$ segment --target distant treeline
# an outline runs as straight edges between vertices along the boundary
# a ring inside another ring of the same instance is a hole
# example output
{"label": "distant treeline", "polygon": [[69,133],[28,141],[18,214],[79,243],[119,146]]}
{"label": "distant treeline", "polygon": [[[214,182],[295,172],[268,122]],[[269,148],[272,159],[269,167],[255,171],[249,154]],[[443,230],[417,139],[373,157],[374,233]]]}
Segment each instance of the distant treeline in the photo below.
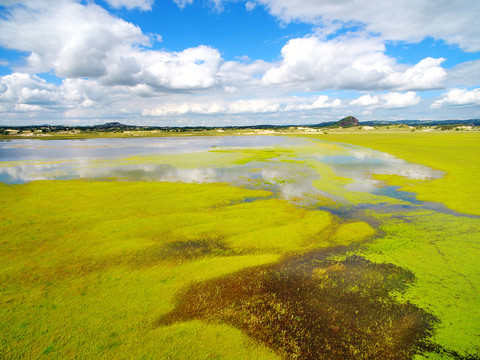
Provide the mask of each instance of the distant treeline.
{"label": "distant treeline", "polygon": [[[325,128],[333,128],[338,127],[338,122],[327,122],[316,124],[292,125],[259,125],[237,126],[228,126],[224,127],[218,126],[213,127],[203,126],[189,126],[185,127],[169,126],[145,126],[127,125],[116,122],[111,122],[102,125],[82,126],[58,125],[39,125],[17,126],[0,126],[0,134],[7,134],[9,130],[15,130],[19,132],[30,132],[53,133],[63,131],[98,132],[148,131],[183,132],[195,132],[217,130],[223,130],[228,131],[254,129],[263,130],[281,130],[292,127]],[[447,130],[452,129],[458,126],[480,126],[480,119],[472,119],[468,120],[459,120],[427,121],[413,120],[391,121],[370,121],[360,122],[358,126],[368,126],[379,127],[397,125],[404,125],[418,127],[428,126],[429,127],[435,126],[443,130]]]}

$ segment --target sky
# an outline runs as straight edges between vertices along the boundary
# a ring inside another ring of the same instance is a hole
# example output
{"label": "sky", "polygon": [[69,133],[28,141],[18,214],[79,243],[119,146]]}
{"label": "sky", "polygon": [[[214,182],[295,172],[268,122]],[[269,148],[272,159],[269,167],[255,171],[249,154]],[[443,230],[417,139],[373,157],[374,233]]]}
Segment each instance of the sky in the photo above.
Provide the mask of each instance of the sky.
{"label": "sky", "polygon": [[335,121],[351,114],[361,120],[435,120],[480,118],[480,0],[133,0],[0,0],[0,124],[9,126],[43,124],[92,125],[115,121],[135,125],[176,126],[226,126],[264,124],[295,125]]}

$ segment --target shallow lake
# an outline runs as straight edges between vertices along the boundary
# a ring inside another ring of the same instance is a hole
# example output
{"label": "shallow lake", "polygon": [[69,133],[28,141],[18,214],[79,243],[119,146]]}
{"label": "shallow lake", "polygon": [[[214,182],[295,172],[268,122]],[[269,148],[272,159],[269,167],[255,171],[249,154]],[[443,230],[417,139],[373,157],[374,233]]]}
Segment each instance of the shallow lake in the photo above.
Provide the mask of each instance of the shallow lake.
{"label": "shallow lake", "polygon": [[114,158],[138,155],[168,154],[189,153],[209,150],[215,147],[221,147],[225,146],[234,147],[270,146],[281,144],[286,145],[298,144],[302,141],[294,138],[285,138],[269,136],[229,136],[223,137],[174,137],[152,138],[116,138],[110,139],[106,138],[94,139],[66,140],[18,140],[0,141],[0,162],[11,161],[40,160],[54,161],[61,160],[89,160],[99,158]]}
{"label": "shallow lake", "polygon": [[[398,191],[396,187],[387,186],[374,178],[372,174],[395,174],[411,179],[432,179],[441,177],[442,173],[422,165],[410,163],[389,154],[357,146],[335,143],[333,149],[328,142],[297,137],[265,136],[220,136],[216,137],[185,137],[65,140],[46,141],[36,140],[13,140],[0,142],[0,181],[9,184],[18,184],[36,180],[73,179],[79,178],[130,181],[162,181],[199,183],[212,182],[221,182],[243,187],[270,190],[275,196],[302,204],[312,206],[319,195],[329,197],[340,203],[348,202],[338,192],[367,193],[404,201],[413,204],[420,204],[413,193]],[[327,183],[337,188],[336,193],[314,185],[314,181]],[[333,173],[335,178],[316,168],[315,164],[319,164]],[[427,207],[442,211],[448,211],[437,204],[424,204]],[[365,204],[355,204],[355,209],[365,208]],[[337,178],[347,179],[346,183],[338,182]]]}

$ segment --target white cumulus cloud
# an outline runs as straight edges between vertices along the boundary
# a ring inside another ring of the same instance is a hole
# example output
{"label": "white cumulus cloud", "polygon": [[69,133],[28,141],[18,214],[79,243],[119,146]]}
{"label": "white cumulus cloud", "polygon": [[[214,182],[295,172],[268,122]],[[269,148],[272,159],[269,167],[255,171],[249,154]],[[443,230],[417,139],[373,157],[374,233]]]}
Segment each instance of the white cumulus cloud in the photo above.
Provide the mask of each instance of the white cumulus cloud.
{"label": "white cumulus cloud", "polygon": [[49,83],[35,75],[20,73],[14,73],[0,77],[0,102],[29,105],[36,105],[36,106],[52,104],[59,100],[56,86]]}
{"label": "white cumulus cloud", "polygon": [[405,93],[401,93],[395,92],[386,94],[381,97],[383,101],[381,103],[382,107],[387,108],[404,108],[415,105],[419,103],[421,99],[415,92],[411,91]]}
{"label": "white cumulus cloud", "polygon": [[17,6],[9,9],[6,18],[0,21],[0,44],[5,47],[31,53],[29,64],[32,71],[43,71],[47,69],[53,69],[59,77],[98,77],[106,74],[108,67],[106,61],[109,55],[123,49],[138,45],[148,45],[149,41],[137,26],[112,16],[104,9],[92,3],[85,5],[69,1],[57,1],[54,7],[50,2],[40,0],[36,2],[28,2],[26,6]]}
{"label": "white cumulus cloud", "polygon": [[472,90],[462,89],[453,89],[444,95],[442,99],[438,100],[431,105],[432,108],[439,108],[446,105],[455,106],[463,106],[480,105],[480,87]]}
{"label": "white cumulus cloud", "polygon": [[260,114],[281,112],[304,111],[322,109],[337,108],[343,105],[339,99],[330,99],[327,95],[322,95],[315,99],[303,98],[250,99],[240,99],[229,101],[212,101],[196,102],[170,103],[150,109],[144,109],[143,115],[158,116],[193,114],[203,115],[224,114]]}
{"label": "white cumulus cloud", "polygon": [[368,106],[374,106],[379,104],[380,102],[380,98],[377,96],[373,96],[369,94],[367,94],[362,96],[357,99],[351,101],[350,104],[351,105]]}
{"label": "white cumulus cloud", "polygon": [[193,0],[174,0],[174,1],[180,8],[184,8],[185,6],[193,3]]}
{"label": "white cumulus cloud", "polygon": [[379,38],[357,37],[342,37],[331,40],[323,40],[314,36],[292,39],[281,49],[282,60],[276,65],[266,71],[262,79],[263,85],[282,84],[299,84],[308,90],[341,89],[355,89],[360,90],[381,89],[404,90],[424,90],[441,88],[446,75],[445,71],[440,65],[445,59],[426,58],[411,67],[397,64],[395,60],[385,55],[385,46]]}
{"label": "white cumulus cloud", "polygon": [[340,99],[334,99],[330,101],[329,97],[325,95],[320,95],[316,100],[311,103],[307,102],[297,103],[287,105],[284,109],[286,111],[310,110],[320,109],[337,108],[341,106],[342,104]]}
{"label": "white cumulus cloud", "polygon": [[385,94],[376,95],[372,96],[373,95],[367,94],[362,96],[357,99],[350,101],[349,105],[354,105],[367,107],[370,109],[375,109],[379,108],[384,109],[395,109],[404,108],[418,104],[421,100],[419,96],[413,91],[410,91],[405,93],[393,92]]}
{"label": "white cumulus cloud", "polygon": [[256,6],[255,2],[251,1],[247,1],[245,5],[247,11],[252,11]]}
{"label": "white cumulus cloud", "polygon": [[122,85],[133,86],[145,84],[157,89],[187,90],[208,88],[216,84],[216,75],[221,64],[221,57],[218,50],[203,45],[178,52],[147,50],[141,47],[149,45],[149,39],[137,26],[115,17],[102,8],[92,3],[86,5],[64,0],[52,7],[50,2],[41,1],[28,3],[24,6],[10,8],[6,19],[0,21],[0,45],[30,53],[26,70],[37,72],[45,72],[53,69],[57,76],[65,78],[81,78],[98,79],[105,85]]}
{"label": "white cumulus cloud", "polygon": [[448,70],[447,84],[450,87],[463,87],[478,86],[480,83],[480,60],[474,60],[461,63]]}
{"label": "white cumulus cloud", "polygon": [[150,10],[154,2],[154,0],[106,0],[107,3],[114,8],[119,8],[124,7],[130,10],[136,8],[140,9],[145,11]]}
{"label": "white cumulus cloud", "polygon": [[480,11],[480,2],[476,0],[451,1],[447,0],[418,0],[414,1],[408,0],[324,0],[320,1],[304,0],[255,0],[255,4],[264,5],[270,13],[285,22],[299,21],[316,24],[327,27],[340,24],[347,25],[363,25],[368,32],[381,34],[384,39],[417,42],[429,36],[436,39],[443,39],[449,44],[456,44],[466,51],[480,51],[480,28],[478,24],[478,15]]}
{"label": "white cumulus cloud", "polygon": [[177,89],[183,89],[208,88],[216,84],[216,76],[220,68],[222,61],[220,54],[217,50],[207,46],[201,45],[197,47],[184,50],[180,52],[170,52],[152,51],[142,52],[137,54],[137,60],[143,70],[140,83],[144,83],[153,87]]}
{"label": "white cumulus cloud", "polygon": [[23,112],[35,112],[47,110],[43,107],[38,105],[24,104],[15,104],[14,110],[16,111]]}
{"label": "white cumulus cloud", "polygon": [[[25,52],[25,64],[0,58],[0,65],[13,66],[11,75],[0,76],[0,110],[4,119],[25,119],[37,112],[39,122],[69,118],[73,121],[100,122],[107,118],[143,122],[164,120],[147,118],[174,116],[188,124],[211,121],[244,123],[249,121],[272,122],[300,122],[334,120],[353,110],[379,114],[400,117],[430,117],[433,109],[442,108],[440,116],[449,116],[463,106],[463,111],[473,111],[479,104],[479,90],[465,90],[478,86],[480,75],[480,61],[475,60],[446,69],[441,66],[446,59],[427,57],[415,64],[403,64],[386,50],[387,40],[417,41],[426,36],[443,39],[470,51],[479,43],[478,28],[467,15],[460,22],[458,17],[470,0],[454,4],[420,0],[407,6],[406,1],[324,0],[244,0],[245,9],[257,12],[262,5],[284,22],[304,21],[316,24],[310,35],[291,39],[283,45],[278,61],[271,62],[239,55],[235,61],[222,59],[221,50],[205,44],[175,51],[154,49],[152,44],[162,40],[161,34],[145,33],[137,26],[113,15],[94,1],[66,0],[51,1],[47,0],[0,0],[4,5],[0,19],[0,47]],[[154,6],[154,0],[106,0],[111,7],[148,11]],[[429,107],[420,97],[422,91],[452,89]],[[44,81],[42,73],[56,74],[60,79],[55,84]],[[204,0],[205,5],[222,10],[222,0]],[[194,0],[174,0],[179,7],[189,6]],[[342,94],[342,101],[330,90],[350,90]],[[422,22],[434,15],[439,17],[432,22]],[[344,26],[353,26],[350,32],[340,31]],[[405,109],[390,113],[389,109]]]}

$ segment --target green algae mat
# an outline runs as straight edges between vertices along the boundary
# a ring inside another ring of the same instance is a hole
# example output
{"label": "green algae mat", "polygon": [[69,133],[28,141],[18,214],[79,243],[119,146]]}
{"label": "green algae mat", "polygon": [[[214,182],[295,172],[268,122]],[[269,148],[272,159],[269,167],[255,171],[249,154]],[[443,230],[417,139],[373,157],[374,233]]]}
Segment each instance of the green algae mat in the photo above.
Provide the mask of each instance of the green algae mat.
{"label": "green algae mat", "polygon": [[478,214],[480,154],[479,133],[358,134],[301,137],[298,141],[239,144],[202,148],[187,152],[125,154],[92,159],[11,159],[0,164],[0,253],[2,265],[0,269],[0,357],[8,359],[35,358],[70,359],[112,358],[155,359],[476,359],[480,357],[480,220]]}

